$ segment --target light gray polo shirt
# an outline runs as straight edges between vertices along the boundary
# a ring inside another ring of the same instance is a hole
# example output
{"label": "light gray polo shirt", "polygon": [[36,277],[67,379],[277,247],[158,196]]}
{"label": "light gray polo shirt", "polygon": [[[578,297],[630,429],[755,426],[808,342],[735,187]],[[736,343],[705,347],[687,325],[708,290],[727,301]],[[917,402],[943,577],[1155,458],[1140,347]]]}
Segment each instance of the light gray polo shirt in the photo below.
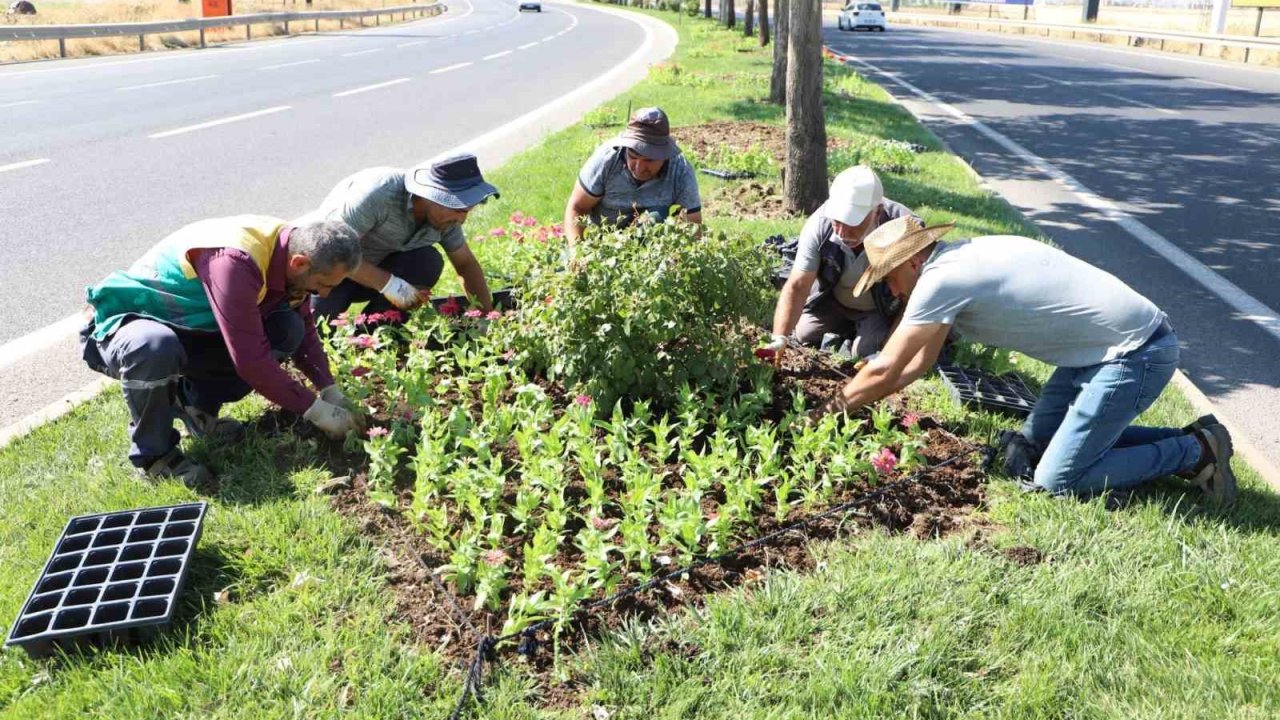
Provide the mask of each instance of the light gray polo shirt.
{"label": "light gray polo shirt", "polygon": [[[821,208],[808,218],[798,237],[794,269],[804,272],[817,272],[820,266],[821,248],[824,242],[834,243],[845,257],[843,272],[833,291],[832,297],[845,308],[858,311],[872,311],[877,309],[871,292],[865,292],[860,296],[855,296],[852,291],[868,264],[865,252],[851,250],[834,232],[831,221],[825,216]],[[892,219],[915,215],[907,206],[886,198],[877,210],[877,222],[869,231]],[[816,282],[810,292],[810,300],[822,291]]]}
{"label": "light gray polo shirt", "polygon": [[1152,302],[1109,273],[1057,249],[1031,239],[1014,236],[989,236],[951,243],[940,243],[927,261],[904,311],[903,325],[951,324],[965,339],[1016,351],[1059,367],[1086,367],[1113,360],[1142,346],[1167,318]]}
{"label": "light gray polo shirt", "polygon": [[415,223],[412,210],[412,196],[404,186],[405,171],[384,167],[362,170],[340,181],[328,195],[317,209],[298,219],[295,223],[340,219],[353,228],[360,237],[363,261],[378,265],[387,255],[439,244],[447,254],[463,247],[466,241],[460,225],[441,231],[424,222],[421,226]]}
{"label": "light gray polo shirt", "polygon": [[652,212],[665,219],[672,205],[677,205],[689,212],[701,212],[701,201],[694,169],[682,155],[670,159],[655,177],[643,183],[638,183],[626,167],[625,148],[616,146],[610,141],[599,146],[580,171],[578,180],[585,191],[601,200],[591,213],[591,220],[598,223],[603,220],[625,225],[631,221],[637,213]]}

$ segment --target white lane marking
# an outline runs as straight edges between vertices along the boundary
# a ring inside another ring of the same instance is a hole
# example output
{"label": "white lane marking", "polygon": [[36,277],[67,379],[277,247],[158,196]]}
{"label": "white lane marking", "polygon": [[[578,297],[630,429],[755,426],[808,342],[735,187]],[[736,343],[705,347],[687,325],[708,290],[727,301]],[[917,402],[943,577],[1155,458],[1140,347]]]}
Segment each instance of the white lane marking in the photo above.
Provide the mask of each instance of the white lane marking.
{"label": "white lane marking", "polygon": [[525,50],[540,44],[540,41],[536,41],[521,45],[516,48],[518,50]]}
{"label": "white lane marking", "polygon": [[152,139],[159,139],[226,124],[232,123],[279,112],[290,110],[291,106],[277,106],[257,111],[237,115],[174,129],[147,136]]}
{"label": "white lane marking", "polygon": [[78,331],[86,322],[83,315],[78,312],[49,325],[0,345],[0,372],[25,358],[40,353]]}
{"label": "white lane marking", "polygon": [[272,70],[322,62],[317,58],[310,59],[271,65],[261,67],[260,70]]}
{"label": "white lane marking", "polygon": [[370,54],[374,53],[381,52],[382,48],[374,48],[376,49],[371,49],[346,53],[341,54],[342,57],[350,57]]}
{"label": "white lane marking", "polygon": [[1233,283],[1215,272],[1149,227],[1119,208],[1115,203],[1100,196],[1059,168],[973,117],[897,76],[855,56],[849,55],[851,59],[910,92],[929,104],[945,112],[1020,158],[1067,189],[1087,205],[1093,208],[1241,313],[1238,318],[1253,323],[1276,339],[1280,341],[1280,315]]}
{"label": "white lane marking", "polygon": [[1240,86],[1209,80],[1199,79],[1201,78],[1186,77],[1185,80],[1192,82],[1213,86],[1240,91],[1252,92],[1251,89]]}
{"label": "white lane marking", "polygon": [[415,46],[423,44],[430,42],[430,39],[423,39],[425,40],[420,40],[397,44],[396,47],[401,48]]}
{"label": "white lane marking", "polygon": [[410,81],[410,77],[405,77],[370,85],[332,94],[335,98],[348,96],[362,93],[395,85]]}
{"label": "white lane marking", "polygon": [[467,67],[474,64],[473,62],[463,62],[437,69],[429,72],[428,74],[440,74]]}
{"label": "white lane marking", "polygon": [[215,74],[165,81],[156,82],[117,88],[120,91],[130,91],[149,88],[173,85],[206,80],[219,77]]}
{"label": "white lane marking", "polygon": [[19,101],[2,104],[0,104],[0,108],[14,107],[33,104],[36,104],[40,101],[30,100],[26,100],[22,101]]}
{"label": "white lane marking", "polygon": [[1172,115],[1181,115],[1179,111],[1164,108],[1129,97],[1111,93],[1101,93],[1101,95],[1136,105],[1156,110],[1162,113]]}
{"label": "white lane marking", "polygon": [[1066,81],[1049,76],[1036,73],[1028,73],[1033,77],[1039,78],[1045,80],[1062,85],[1073,85],[1074,83],[1070,81]]}
{"label": "white lane marking", "polygon": [[512,54],[513,50],[507,50],[489,55],[482,58],[482,60],[486,61],[506,56]]}
{"label": "white lane marking", "polygon": [[547,42],[552,40],[556,37],[553,33],[553,35],[549,35],[542,38],[540,42]]}
{"label": "white lane marking", "polygon": [[26,168],[50,162],[50,159],[38,159],[19,162],[0,166],[0,172],[4,172]]}

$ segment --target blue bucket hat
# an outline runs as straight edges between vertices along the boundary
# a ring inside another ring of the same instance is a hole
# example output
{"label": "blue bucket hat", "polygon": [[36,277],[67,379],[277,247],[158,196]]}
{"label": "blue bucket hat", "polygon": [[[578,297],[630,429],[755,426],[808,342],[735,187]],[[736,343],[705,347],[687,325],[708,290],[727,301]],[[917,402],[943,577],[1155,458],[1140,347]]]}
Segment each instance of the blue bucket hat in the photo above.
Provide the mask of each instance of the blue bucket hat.
{"label": "blue bucket hat", "polygon": [[500,197],[496,187],[484,181],[474,154],[458,154],[432,160],[411,169],[405,176],[405,187],[410,193],[427,199],[449,208],[460,210],[473,207],[492,197]]}

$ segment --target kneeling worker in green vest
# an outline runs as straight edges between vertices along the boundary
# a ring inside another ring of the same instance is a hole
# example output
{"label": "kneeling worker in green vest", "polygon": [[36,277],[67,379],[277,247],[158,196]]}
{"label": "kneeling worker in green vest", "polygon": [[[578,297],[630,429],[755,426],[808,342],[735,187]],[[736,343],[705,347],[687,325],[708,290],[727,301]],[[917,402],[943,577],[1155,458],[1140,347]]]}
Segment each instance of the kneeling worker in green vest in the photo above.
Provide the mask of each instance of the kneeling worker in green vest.
{"label": "kneeling worker in green vest", "polygon": [[[182,228],[157,244],[128,270],[114,272],[86,293],[93,316],[81,333],[85,360],[92,369],[120,380],[131,415],[129,458],[148,477],[176,477],[197,488],[213,481],[212,472],[182,455],[173,419],[181,420],[193,436],[226,439],[239,434],[239,422],[217,418],[221,405],[238,400],[255,390],[284,408],[300,414],[331,437],[340,438],[361,424],[336,386],[306,298],[312,293],[324,296],[360,263],[360,246],[355,233],[341,221],[316,222],[294,227],[272,217],[246,215],[200,221]],[[289,358],[319,391],[313,393],[287,373],[280,363]]]}

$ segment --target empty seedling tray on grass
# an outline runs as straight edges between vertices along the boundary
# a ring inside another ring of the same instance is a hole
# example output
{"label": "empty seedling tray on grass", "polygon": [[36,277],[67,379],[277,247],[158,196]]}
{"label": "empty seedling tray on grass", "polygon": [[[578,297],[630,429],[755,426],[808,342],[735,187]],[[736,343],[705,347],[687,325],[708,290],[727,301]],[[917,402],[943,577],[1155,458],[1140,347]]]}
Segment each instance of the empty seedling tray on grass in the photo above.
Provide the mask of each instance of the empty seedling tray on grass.
{"label": "empty seedling tray on grass", "polygon": [[1026,417],[1038,398],[1017,375],[998,376],[983,370],[955,365],[939,364],[938,370],[953,399],[960,404],[975,405],[988,410]]}
{"label": "empty seedling tray on grass", "polygon": [[202,502],[74,517],[68,522],[25,604],[11,628],[5,644],[24,648],[33,659],[50,655],[59,646],[106,646],[117,642],[132,643],[147,641],[171,621],[175,604],[187,576],[191,557],[201,534],[207,503]]}

